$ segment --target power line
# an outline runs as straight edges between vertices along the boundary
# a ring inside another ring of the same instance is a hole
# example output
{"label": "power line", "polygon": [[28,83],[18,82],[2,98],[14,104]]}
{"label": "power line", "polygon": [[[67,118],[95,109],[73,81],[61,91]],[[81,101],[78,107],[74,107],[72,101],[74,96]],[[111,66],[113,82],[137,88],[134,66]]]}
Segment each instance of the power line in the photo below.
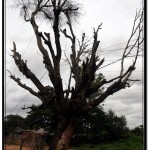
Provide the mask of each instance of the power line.
{"label": "power line", "polygon": [[[30,40],[27,46],[22,55],[23,57],[26,52],[33,39],[35,35],[35,33]],[[17,68],[16,66],[12,73],[13,74]],[[44,18],[39,26],[39,28],[42,24],[44,20]],[[6,84],[7,85],[9,83],[10,79],[10,77]]]}
{"label": "power line", "polygon": [[44,74],[43,74],[39,80],[41,81],[46,74],[47,73],[47,69]]}
{"label": "power line", "polygon": [[[24,97],[23,100],[22,100],[13,107],[13,109],[25,101],[26,97],[30,95],[29,94],[28,92]],[[41,76],[40,81],[41,81],[46,74],[47,73],[47,69],[46,72]],[[32,86],[32,88],[33,88],[33,87]],[[19,109],[20,109],[20,108],[19,107]],[[11,108],[11,110],[12,110],[12,109]],[[19,111],[19,110],[18,109],[18,111]]]}
{"label": "power line", "polygon": [[[23,56],[26,52],[26,51],[31,43],[34,37],[34,35],[33,35],[28,44],[22,55]],[[17,68],[16,66],[12,73],[13,75],[14,73]],[[8,81],[6,84],[7,85],[9,83],[10,79],[10,77]]]}
{"label": "power line", "polygon": [[[13,109],[19,105],[24,102],[26,97],[30,95],[27,95],[30,93],[28,93],[24,96],[23,100],[22,100],[17,104],[13,107]],[[41,81],[46,74],[47,73],[47,69],[46,71],[41,77],[39,80]],[[66,61],[64,59],[64,61],[62,63]],[[60,64],[60,66],[61,66],[61,65]],[[19,109],[20,109],[20,108],[19,107]],[[12,109],[11,108],[11,110],[12,110]],[[19,110],[18,109],[18,111],[19,111]]]}
{"label": "power line", "polygon": [[[25,101],[26,97],[29,96],[29,93],[26,93],[26,94],[22,100],[14,106],[11,110],[12,110],[16,107],[18,106]],[[41,81],[46,74],[47,71],[41,76],[40,81]],[[32,88],[33,88],[33,87],[32,86]]]}
{"label": "power line", "polygon": [[[12,87],[7,93],[8,95],[12,90],[12,89],[18,84],[15,83]],[[41,76],[42,77],[38,80],[42,80],[42,79],[45,75],[47,71]]]}
{"label": "power line", "polygon": [[[119,71],[102,71],[105,72],[121,72]],[[142,71],[133,71],[136,72],[144,72]]]}
{"label": "power line", "polygon": [[[125,42],[121,43],[113,45],[106,47],[102,48],[104,49],[112,47],[123,44],[127,43],[128,42]],[[106,53],[104,54],[106,54],[110,53],[117,50],[117,51],[120,50],[124,49],[125,48],[121,48],[119,49],[105,50],[110,52]],[[33,36],[27,46],[27,47],[23,53],[23,55],[24,55],[30,44],[33,39],[33,37],[36,35],[33,35]],[[9,83],[10,79],[10,77],[8,81],[6,84],[7,85]],[[13,72],[14,73],[17,67],[16,67]],[[41,23],[42,24],[44,20],[44,18]],[[118,62],[118,60],[116,61],[113,63]],[[130,40],[132,41],[136,40],[135,38],[134,40]],[[63,64],[66,65],[68,64]],[[106,61],[108,61],[107,59]],[[61,66],[63,66],[62,64]],[[41,25],[40,24],[40,26],[41,26]],[[103,54],[102,53],[102,55],[103,55]],[[110,59],[110,61],[111,61],[111,60]],[[113,61],[113,60],[112,59],[112,61]],[[103,68],[103,67],[102,66],[102,68]],[[14,86],[15,86],[15,85],[14,84]]]}
{"label": "power line", "polygon": [[132,91],[139,90],[143,90],[143,88],[137,88],[137,89],[125,90],[126,91]]}
{"label": "power line", "polygon": [[122,93],[116,93],[119,94],[133,94],[137,93],[135,94],[139,93],[139,94],[144,92],[140,91],[142,92],[123,92],[122,90]]}
{"label": "power line", "polygon": [[[122,48],[113,49],[105,50],[99,50],[97,51],[104,52],[105,53],[106,52],[119,51],[124,50],[126,48],[124,47]],[[106,54],[107,54],[108,53],[106,53]]]}
{"label": "power line", "polygon": [[102,54],[99,55],[104,55],[109,54],[115,51],[120,51],[125,49],[126,48],[121,48],[119,49],[114,49],[106,51],[103,51]]}
{"label": "power line", "polygon": [[[102,48],[97,51],[99,51],[103,54],[100,55],[103,55],[111,53],[115,51],[120,51],[126,49],[124,48],[126,47],[113,49],[103,50],[107,48],[106,46],[106,48]],[[141,49],[140,47],[141,51],[143,51],[142,47]],[[109,46],[108,48],[111,47],[112,47],[114,46]],[[119,45],[121,44],[116,44]],[[135,38],[135,40],[136,40],[136,39]],[[126,43],[127,43],[127,42],[126,41]],[[136,47],[136,46],[135,45],[135,47]]]}
{"label": "power line", "polygon": [[[11,90],[15,87],[16,84],[14,84],[10,90],[9,90],[7,94],[10,94],[8,93],[12,91]],[[40,80],[40,82],[45,75],[47,71],[41,76]],[[121,72],[119,71],[102,71],[105,72]],[[143,72],[141,71],[133,71],[136,72]],[[63,64],[66,65],[68,64]],[[62,66],[64,65],[59,65]],[[63,63],[63,62],[62,61],[62,63]]]}
{"label": "power line", "polygon": [[16,83],[12,86],[12,87],[7,93],[7,95],[10,91],[11,93],[11,90],[15,87]]}
{"label": "power line", "polygon": [[23,99],[12,108],[9,110],[11,111],[22,103],[23,103],[25,99],[28,95],[28,94],[27,92]]}
{"label": "power line", "polygon": [[[31,42],[32,41],[34,36],[33,36],[28,45],[26,49],[23,54],[24,55]],[[23,103],[26,97],[27,95],[28,97],[27,93],[26,95],[21,102],[16,105],[15,107],[20,104]],[[123,42],[125,43],[122,43],[110,46],[109,47],[111,47],[119,45],[126,43],[128,42]],[[40,80],[42,80],[42,79],[45,75],[47,71],[41,76]],[[116,50],[122,50],[124,48],[119,48],[121,49],[113,49]],[[15,84],[11,89],[11,90],[10,89],[8,93],[14,88]],[[103,71],[106,72],[114,72],[112,71]],[[59,65],[61,66],[66,65],[68,64],[62,64],[64,65]],[[105,49],[108,48],[108,47],[105,47]],[[108,51],[110,51],[109,49]],[[112,51],[111,50],[111,52],[112,52]],[[65,61],[64,60],[64,62],[65,62]],[[15,69],[16,69],[16,68],[15,67]],[[15,70],[14,69],[14,71],[15,71]],[[115,72],[116,72],[116,71],[115,70]],[[119,72],[119,71],[118,70],[118,72]],[[141,72],[141,71],[140,70],[140,72]],[[139,93],[139,92],[138,91],[138,93]],[[118,94],[119,94],[119,93],[118,92]]]}
{"label": "power line", "polygon": [[[15,83],[12,87],[7,93],[8,95],[10,91],[11,93],[12,89],[18,84]],[[41,76],[39,80],[41,81],[43,77],[44,77],[47,72],[47,69],[44,74]],[[66,61],[61,62],[64,63]],[[68,64],[63,64],[66,65]],[[64,65],[59,65],[62,66]]]}
{"label": "power line", "polygon": [[[102,48],[103,50],[111,47],[117,46],[128,43],[129,42],[124,42],[120,43],[112,45],[105,47]],[[132,39],[134,40],[130,40],[133,41],[138,40],[136,39]]]}

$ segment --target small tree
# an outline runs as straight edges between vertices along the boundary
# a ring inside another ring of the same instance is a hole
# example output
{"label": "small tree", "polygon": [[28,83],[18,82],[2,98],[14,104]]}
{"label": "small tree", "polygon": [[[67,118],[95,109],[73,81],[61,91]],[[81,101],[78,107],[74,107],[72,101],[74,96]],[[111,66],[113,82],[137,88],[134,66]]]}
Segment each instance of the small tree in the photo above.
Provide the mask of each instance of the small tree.
{"label": "small tree", "polygon": [[41,107],[32,106],[32,108],[34,107],[36,108],[31,110],[33,111],[28,112],[28,114],[26,118],[25,119],[26,125],[29,129],[34,130],[32,129],[37,129],[44,128],[45,130],[50,132],[51,133],[53,132],[54,128],[56,125],[56,118],[55,116],[50,109],[43,107],[39,106]]}
{"label": "small tree", "polygon": [[115,140],[120,138],[127,130],[127,122],[125,116],[123,116],[123,115],[119,117],[116,115],[115,116],[115,112],[111,110],[109,110],[107,117],[108,117],[107,122],[107,127],[106,127],[109,133],[110,137],[111,140]]}
{"label": "small tree", "polygon": [[87,138],[91,139],[90,141],[94,143],[102,142],[110,140],[114,140],[119,138],[123,136],[123,134],[125,134],[127,130],[127,122],[125,116],[122,116],[118,117],[113,111],[109,111],[108,113],[105,112],[102,107],[96,107],[84,118],[86,119],[82,119],[78,131],[79,135],[80,134],[86,135],[86,140]]}
{"label": "small tree", "polygon": [[138,136],[144,136],[144,127],[145,126],[141,125],[139,126],[138,126],[131,130],[132,132],[133,133]]}
{"label": "small tree", "polygon": [[[86,114],[105,100],[108,96],[112,95],[120,90],[131,86],[132,82],[137,81],[130,78],[131,75],[135,69],[136,62],[139,54],[141,50],[140,47],[143,41],[143,39],[141,35],[143,30],[143,11],[136,14],[131,35],[123,52],[121,60],[121,65],[120,74],[114,78],[110,80],[104,78],[95,83],[98,77],[99,73],[98,71],[104,62],[104,58],[102,59],[97,55],[97,51],[99,46],[98,33],[102,26],[102,22],[97,29],[94,29],[92,46],[88,42],[85,33],[82,36],[81,41],[78,41],[74,32],[72,24],[73,19],[76,19],[79,14],[79,9],[78,5],[74,2],[70,0],[24,0],[14,1],[14,6],[21,9],[21,14],[24,18],[24,20],[32,25],[36,38],[38,47],[41,52],[43,56],[43,62],[45,67],[48,71],[49,78],[53,86],[44,86],[32,71],[28,67],[27,63],[22,59],[20,54],[17,51],[16,45],[17,44],[13,43],[13,58],[19,70],[24,75],[34,83],[38,90],[37,92],[32,89],[25,84],[22,83],[20,79],[11,74],[10,78],[17,82],[19,86],[27,90],[33,95],[37,97],[42,101],[42,105],[47,106],[55,115],[57,120],[57,125],[55,129],[55,133],[52,141],[51,142],[50,150],[67,150],[72,136],[73,136],[77,121],[79,117]],[[70,58],[66,58],[70,66],[70,76],[68,79],[68,87],[66,90],[63,86],[62,79],[60,71],[60,62],[62,58],[62,50],[60,38],[62,35],[71,42],[70,51]],[[52,23],[52,28],[54,35],[54,39],[55,43],[51,43],[51,34],[53,33],[40,32],[37,23],[37,19],[40,17],[44,17]],[[130,55],[134,56],[132,64],[125,70],[124,63],[126,58],[132,56]],[[100,90],[105,84],[108,84],[108,88],[102,93],[93,98],[90,97],[94,94]],[[64,23],[68,26],[65,30],[61,24],[61,20],[65,20]],[[136,40],[131,44],[132,39],[136,36]],[[74,80],[75,85],[71,85]],[[50,52],[51,56],[49,56],[48,51]]]}
{"label": "small tree", "polygon": [[25,125],[25,119],[22,117],[18,115],[7,115],[4,119],[4,126],[5,130],[4,134],[7,135],[12,132],[15,132],[17,129],[17,127],[22,129],[25,128],[26,128]]}

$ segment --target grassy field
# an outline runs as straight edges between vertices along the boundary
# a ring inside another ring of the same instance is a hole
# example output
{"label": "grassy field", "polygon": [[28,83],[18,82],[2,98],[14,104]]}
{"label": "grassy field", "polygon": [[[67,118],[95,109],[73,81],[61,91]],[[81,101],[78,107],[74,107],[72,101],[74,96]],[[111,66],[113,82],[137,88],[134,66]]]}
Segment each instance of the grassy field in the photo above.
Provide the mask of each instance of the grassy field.
{"label": "grassy field", "polygon": [[77,148],[72,148],[75,150],[143,150],[143,142],[142,137],[140,137],[132,135],[132,136],[129,137],[129,138],[116,141],[108,144],[94,145],[89,145],[89,144],[81,146]]}

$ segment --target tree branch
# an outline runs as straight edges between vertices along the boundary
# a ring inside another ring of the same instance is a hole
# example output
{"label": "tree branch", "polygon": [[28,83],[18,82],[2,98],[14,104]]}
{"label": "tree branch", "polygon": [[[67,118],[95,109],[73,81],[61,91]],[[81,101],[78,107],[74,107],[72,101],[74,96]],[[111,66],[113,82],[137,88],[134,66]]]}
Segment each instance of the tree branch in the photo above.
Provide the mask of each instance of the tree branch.
{"label": "tree branch", "polygon": [[123,83],[123,84],[119,81],[115,82],[112,84],[112,85],[108,87],[106,91],[101,94],[102,95],[92,101],[89,102],[89,106],[93,107],[97,106],[105,100],[108,96],[112,95],[116,92],[126,87],[126,84]]}
{"label": "tree branch", "polygon": [[20,78],[16,78],[14,75],[13,76],[9,70],[7,70],[10,74],[10,78],[14,80],[17,84],[18,82],[18,85],[28,91],[33,95],[37,97],[43,101],[42,97],[36,92],[29,87],[25,85],[27,84],[25,84],[21,83]]}
{"label": "tree branch", "polygon": [[38,26],[37,25],[34,18],[35,12],[33,12],[32,15],[31,20],[31,24],[34,30],[36,36],[37,42],[38,47],[41,52],[43,56],[43,61],[44,59],[43,63],[45,64],[45,68],[48,70],[50,79],[54,86],[55,84],[55,79],[54,70],[51,62],[47,51],[44,47],[42,43],[41,36],[39,36]]}
{"label": "tree branch", "polygon": [[50,33],[45,33],[47,32],[44,33],[47,38],[47,40],[42,33],[41,31],[39,34],[39,36],[41,36],[44,41],[44,42],[48,47],[50,51],[53,61],[54,65],[56,64],[56,56],[55,56],[53,48],[51,42],[50,37]]}
{"label": "tree branch", "polygon": [[15,63],[20,71],[20,72],[24,73],[22,74],[26,76],[26,77],[31,79],[31,80],[40,91],[43,91],[44,89],[44,87],[34,74],[28,69],[26,62],[23,61],[23,59],[21,59],[21,55],[16,51],[16,46],[14,42],[13,43],[13,48],[12,53],[13,51],[13,56],[12,56],[15,62]]}
{"label": "tree branch", "polygon": [[[120,76],[122,76],[124,69],[124,59],[130,54],[133,49],[134,47],[135,49],[136,44],[138,44],[137,48],[137,52],[136,54],[137,56],[134,58],[137,58],[138,55],[139,50],[138,50],[140,46],[140,45],[143,41],[143,38],[140,43],[139,41],[140,37],[140,36],[143,30],[142,30],[143,28],[143,24],[141,28],[141,24],[143,23],[143,12],[144,12],[143,10],[141,14],[141,12],[136,13],[136,16],[135,17],[133,26],[131,34],[126,46],[122,56],[121,63],[121,67]],[[130,45],[130,43],[133,37],[138,31],[138,36],[135,42],[132,47],[128,46]],[[139,18],[139,22],[136,26],[136,23],[138,20]],[[135,67],[136,60],[136,59],[135,59],[134,63],[135,61],[134,65]],[[129,47],[130,47],[130,49],[128,50]]]}
{"label": "tree branch", "polygon": [[53,12],[54,10],[54,18],[53,27],[55,38],[55,43],[57,51],[57,55],[56,58],[57,56],[57,61],[60,62],[61,56],[61,51],[62,53],[60,42],[59,26],[59,19],[60,11],[61,10],[57,9],[54,8]]}
{"label": "tree branch", "polygon": [[[60,66],[61,50],[59,38],[58,21],[59,23],[59,11],[55,9],[54,10],[54,23],[53,28],[55,36],[55,44],[57,49],[57,53],[56,60],[58,61],[54,61],[54,69],[53,67],[50,60],[47,50],[43,46],[41,38],[43,38],[43,40],[47,40],[44,37],[39,34],[38,27],[35,21],[35,16],[38,12],[40,10],[40,6],[37,6],[35,11],[33,12],[32,13],[31,20],[31,24],[33,28],[37,39],[37,43],[40,50],[43,55],[43,60],[44,58],[43,64],[44,62],[45,66],[49,73],[50,80],[51,80],[54,87],[55,88],[55,92],[59,94],[56,95],[57,102],[58,100],[59,102],[64,100],[63,89],[62,80],[60,74]],[[53,56],[54,56],[53,54],[52,48],[50,44],[50,39],[49,41],[49,45],[48,45],[51,51]],[[55,7],[55,1],[52,1],[53,7]],[[46,35],[49,39],[48,34],[46,34]],[[54,58],[56,57],[52,57]]]}
{"label": "tree branch", "polygon": [[72,39],[73,40],[71,36],[68,35],[66,29],[60,31],[64,34],[64,36],[70,39],[72,43]]}

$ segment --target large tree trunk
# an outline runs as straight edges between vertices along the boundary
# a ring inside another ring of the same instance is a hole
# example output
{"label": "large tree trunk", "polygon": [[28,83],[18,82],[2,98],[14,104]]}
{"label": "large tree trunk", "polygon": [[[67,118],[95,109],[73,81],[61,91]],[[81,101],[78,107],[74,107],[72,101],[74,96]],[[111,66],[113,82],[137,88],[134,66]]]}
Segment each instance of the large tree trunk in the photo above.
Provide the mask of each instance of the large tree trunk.
{"label": "large tree trunk", "polygon": [[74,132],[76,122],[72,120],[68,122],[67,121],[67,125],[65,120],[65,127],[64,125],[64,121],[60,122],[58,126],[57,131],[56,131],[51,143],[49,150],[67,150],[69,149],[69,145]]}

